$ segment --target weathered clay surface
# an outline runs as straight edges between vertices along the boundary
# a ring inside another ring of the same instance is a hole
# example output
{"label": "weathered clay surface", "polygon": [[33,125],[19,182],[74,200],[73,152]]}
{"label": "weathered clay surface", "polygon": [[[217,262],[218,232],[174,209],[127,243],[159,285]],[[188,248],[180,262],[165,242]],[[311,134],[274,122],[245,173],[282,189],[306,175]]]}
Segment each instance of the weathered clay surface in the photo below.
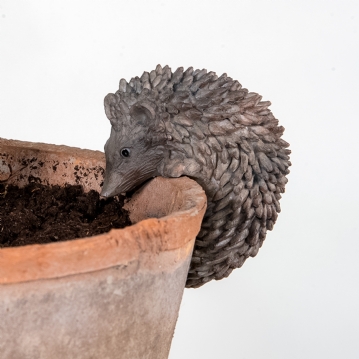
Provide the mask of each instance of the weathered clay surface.
{"label": "weathered clay surface", "polygon": [[[90,238],[50,244],[0,249],[0,347],[1,359],[44,359],[69,358],[84,359],[97,358],[156,359],[167,358],[182,296],[194,243],[206,205],[205,194],[195,182],[187,178],[171,179],[156,178],[145,186],[128,206],[135,225]],[[28,164],[25,168],[10,179],[12,183],[23,185],[34,177],[49,184],[82,183],[87,189],[98,188],[102,178],[104,158],[102,153],[52,145],[23,143],[0,139],[0,181],[10,176],[6,171],[10,164],[12,173]],[[84,179],[75,166],[87,174]],[[88,168],[93,168],[98,177],[92,172]],[[55,170],[53,161],[58,164]],[[151,202],[151,196],[157,200]]]}

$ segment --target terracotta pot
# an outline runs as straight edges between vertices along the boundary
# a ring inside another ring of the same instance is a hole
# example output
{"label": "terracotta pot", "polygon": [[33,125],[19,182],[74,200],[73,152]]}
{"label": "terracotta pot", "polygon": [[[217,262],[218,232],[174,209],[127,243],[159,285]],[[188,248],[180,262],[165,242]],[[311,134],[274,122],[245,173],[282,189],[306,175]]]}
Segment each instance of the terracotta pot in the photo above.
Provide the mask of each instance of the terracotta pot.
{"label": "terracotta pot", "polygon": [[[187,178],[170,179],[156,178],[139,191],[127,205],[132,220],[135,224],[124,229],[113,230],[102,235],[65,242],[0,249],[0,351],[2,359],[67,358],[96,358],[156,359],[167,358],[184,288],[195,238],[199,230],[206,205],[206,198],[202,189],[193,181]],[[86,191],[93,189],[99,191],[103,176],[105,162],[103,153],[62,146],[15,141],[0,139],[0,180],[6,179],[10,174],[9,163],[13,172],[23,167],[9,182],[23,186],[30,180],[50,184],[82,184]]]}

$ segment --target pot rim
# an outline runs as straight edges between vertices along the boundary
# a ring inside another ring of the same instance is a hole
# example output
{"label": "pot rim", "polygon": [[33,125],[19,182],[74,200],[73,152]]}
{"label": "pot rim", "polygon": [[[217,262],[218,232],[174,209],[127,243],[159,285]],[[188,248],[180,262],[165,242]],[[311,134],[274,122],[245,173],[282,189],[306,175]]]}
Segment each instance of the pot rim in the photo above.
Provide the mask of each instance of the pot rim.
{"label": "pot rim", "polygon": [[[122,229],[113,229],[106,233],[86,238],[82,238],[61,242],[29,245],[20,247],[0,248],[0,284],[6,284],[62,277],[70,275],[95,271],[121,265],[126,265],[144,255],[157,255],[162,252],[183,248],[186,255],[192,250],[193,246],[192,242],[198,233],[201,225],[201,221],[206,209],[206,196],[202,188],[194,181],[186,177],[174,178],[167,178],[157,177],[144,186],[140,191],[144,194],[148,191],[159,191],[162,197],[172,201],[168,214],[160,218],[149,218]],[[0,154],[7,148],[49,152],[57,154],[64,153],[79,156],[86,160],[94,158],[105,166],[105,161],[103,152],[76,148],[67,146],[9,140],[0,139]],[[177,195],[171,198],[170,194],[173,190],[181,192],[181,196]],[[166,233],[172,233],[170,237]]]}

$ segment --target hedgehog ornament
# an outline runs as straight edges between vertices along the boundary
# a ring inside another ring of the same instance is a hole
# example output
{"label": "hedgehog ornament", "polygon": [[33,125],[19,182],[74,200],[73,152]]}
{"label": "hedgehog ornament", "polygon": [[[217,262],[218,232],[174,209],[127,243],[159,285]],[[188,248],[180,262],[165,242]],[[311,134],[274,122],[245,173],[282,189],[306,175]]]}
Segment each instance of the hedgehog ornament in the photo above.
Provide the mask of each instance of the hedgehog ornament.
{"label": "hedgehog ornament", "polygon": [[132,78],[129,83],[121,79],[118,92],[105,96],[105,112],[112,125],[111,134],[105,146],[106,162],[105,179],[101,195],[109,197],[128,191],[154,176],[173,177],[187,176],[197,181],[204,188],[208,201],[208,205],[201,228],[196,240],[186,285],[188,287],[198,287],[213,279],[218,280],[228,276],[233,269],[241,267],[248,257],[254,257],[263,243],[267,230],[272,230],[280,209],[279,201],[284,190],[290,165],[288,143],[281,138],[284,129],[268,108],[271,102],[261,100],[261,96],[242,88],[241,84],[224,74],[219,77],[211,71],[178,68],[173,74],[168,65],[162,68],[159,64],[154,71],[143,73],[141,77]]}

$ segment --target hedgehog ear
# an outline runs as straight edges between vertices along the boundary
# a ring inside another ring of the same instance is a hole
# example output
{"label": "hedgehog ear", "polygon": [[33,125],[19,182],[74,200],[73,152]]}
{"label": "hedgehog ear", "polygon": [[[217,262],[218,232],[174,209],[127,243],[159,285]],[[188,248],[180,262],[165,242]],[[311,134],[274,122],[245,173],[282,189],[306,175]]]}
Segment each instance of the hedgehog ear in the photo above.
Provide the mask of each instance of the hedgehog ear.
{"label": "hedgehog ear", "polygon": [[105,111],[106,115],[110,121],[115,118],[115,111],[116,97],[114,94],[110,93],[104,98],[104,103]]}
{"label": "hedgehog ear", "polygon": [[121,122],[119,120],[116,116],[116,105],[118,100],[116,96],[114,94],[110,93],[105,97],[104,102],[105,111],[106,115],[110,121],[112,126],[116,131],[120,130],[121,126]]}
{"label": "hedgehog ear", "polygon": [[156,116],[155,110],[150,104],[144,103],[138,103],[131,107],[130,114],[133,119],[137,122],[141,124],[146,124],[146,123],[154,121]]}

